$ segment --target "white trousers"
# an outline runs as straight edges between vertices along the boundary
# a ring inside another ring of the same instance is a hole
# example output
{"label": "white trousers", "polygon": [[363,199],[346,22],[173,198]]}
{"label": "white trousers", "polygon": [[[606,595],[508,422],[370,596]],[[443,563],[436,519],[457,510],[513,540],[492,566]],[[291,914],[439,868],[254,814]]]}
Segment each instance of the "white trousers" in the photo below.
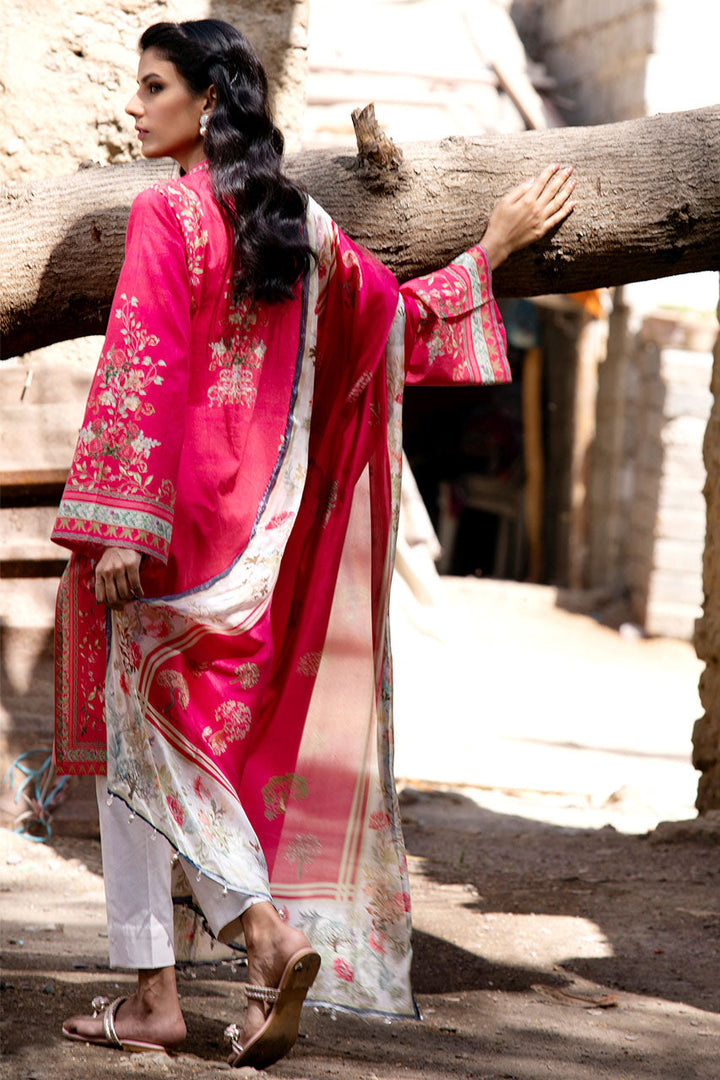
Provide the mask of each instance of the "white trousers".
{"label": "white trousers", "polygon": [[[110,963],[112,967],[139,969],[173,966],[175,960],[173,942],[173,903],[171,891],[171,873],[174,851],[168,841],[140,817],[130,818],[130,810],[119,797],[109,800],[105,776],[98,776],[96,786],[100,826],[104,883],[105,887]],[[222,886],[203,875],[198,882],[196,869],[180,856],[195,899],[214,935],[223,940],[231,927],[251,905],[267,898],[229,891],[225,894]],[[234,936],[239,927],[233,927],[229,936]]]}

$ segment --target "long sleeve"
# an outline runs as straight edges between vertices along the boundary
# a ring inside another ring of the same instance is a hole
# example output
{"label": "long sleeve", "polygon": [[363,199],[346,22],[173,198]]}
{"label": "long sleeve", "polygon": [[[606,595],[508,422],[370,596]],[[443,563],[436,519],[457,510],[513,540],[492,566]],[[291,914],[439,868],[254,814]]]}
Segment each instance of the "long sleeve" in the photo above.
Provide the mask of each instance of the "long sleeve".
{"label": "long sleeve", "polygon": [[187,393],[191,310],[191,275],[183,230],[163,188],[149,188],[134,200],[128,225],[126,256],[113,302],[108,331],[87,404],[69,476],[52,536],[56,542],[79,552],[91,553],[101,546],[127,546],[166,562],[171,535],[178,465],[182,444]]}
{"label": "long sleeve", "polygon": [[448,267],[421,278],[413,279],[400,287],[406,313],[405,326],[406,380],[407,385],[491,384],[509,382],[511,375],[507,359],[504,327],[492,291],[492,276],[485,250],[477,245],[453,261]]}

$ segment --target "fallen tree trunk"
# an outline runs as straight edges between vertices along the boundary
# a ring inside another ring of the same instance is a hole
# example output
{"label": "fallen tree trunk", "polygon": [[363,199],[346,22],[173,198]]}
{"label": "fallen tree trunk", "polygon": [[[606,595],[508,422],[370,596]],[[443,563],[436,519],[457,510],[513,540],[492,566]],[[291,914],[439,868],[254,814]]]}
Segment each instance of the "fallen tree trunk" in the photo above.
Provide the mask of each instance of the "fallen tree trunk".
{"label": "fallen tree trunk", "polygon": [[[445,264],[482,235],[492,205],[502,193],[554,160],[575,164],[580,205],[554,235],[514,256],[496,273],[497,295],[531,296],[543,293],[567,292],[720,267],[720,106],[603,126],[448,139],[440,143],[406,145],[403,160],[396,168],[382,168],[335,151],[307,151],[288,158],[288,172],[310,192],[351,236],[372,250],[403,280]],[[171,171],[168,163],[140,163],[85,170],[71,177],[3,189],[0,193],[0,323],[1,355],[7,357],[56,341],[103,331],[122,256],[124,232],[130,203],[137,192]]]}

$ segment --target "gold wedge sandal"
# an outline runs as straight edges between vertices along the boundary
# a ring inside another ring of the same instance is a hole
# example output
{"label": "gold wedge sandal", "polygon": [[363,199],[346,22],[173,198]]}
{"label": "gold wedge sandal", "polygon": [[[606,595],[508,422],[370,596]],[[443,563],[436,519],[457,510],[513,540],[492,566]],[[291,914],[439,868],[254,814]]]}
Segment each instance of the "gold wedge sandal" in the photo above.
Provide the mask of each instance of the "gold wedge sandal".
{"label": "gold wedge sandal", "polygon": [[263,1025],[244,1046],[238,1041],[242,1030],[236,1025],[230,1025],[225,1032],[232,1044],[233,1052],[228,1063],[235,1067],[248,1066],[263,1070],[287,1054],[293,1046],[297,1038],[301,1009],[308,990],[316,978],[320,965],[320,956],[313,949],[304,949],[295,953],[287,962],[277,989],[243,984],[243,989],[247,998],[273,1005]]}

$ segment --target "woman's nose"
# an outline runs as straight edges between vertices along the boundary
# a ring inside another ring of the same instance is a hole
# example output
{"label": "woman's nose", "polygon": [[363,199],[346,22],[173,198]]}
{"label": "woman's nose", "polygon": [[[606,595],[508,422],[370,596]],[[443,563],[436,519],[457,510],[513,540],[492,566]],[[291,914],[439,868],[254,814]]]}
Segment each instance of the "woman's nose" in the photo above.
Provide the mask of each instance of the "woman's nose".
{"label": "woman's nose", "polygon": [[138,116],[142,112],[142,108],[140,104],[137,92],[128,102],[125,107],[125,112],[132,116]]}

